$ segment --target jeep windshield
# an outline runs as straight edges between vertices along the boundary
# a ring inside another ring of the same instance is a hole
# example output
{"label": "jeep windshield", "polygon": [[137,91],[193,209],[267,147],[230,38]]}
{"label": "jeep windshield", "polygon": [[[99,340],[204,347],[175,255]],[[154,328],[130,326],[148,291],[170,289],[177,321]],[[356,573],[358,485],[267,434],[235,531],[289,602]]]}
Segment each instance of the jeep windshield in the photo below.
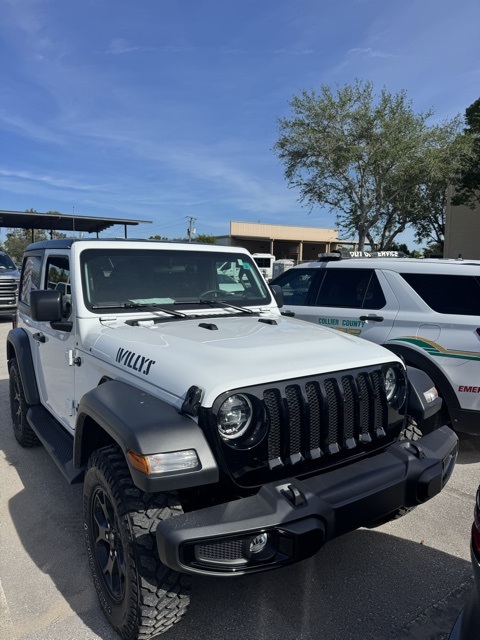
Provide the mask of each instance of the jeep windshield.
{"label": "jeep windshield", "polygon": [[228,313],[228,307],[234,308],[268,305],[271,301],[271,295],[252,258],[244,253],[182,249],[155,249],[87,249],[82,252],[81,260],[84,298],[85,304],[89,310],[101,313],[108,309],[116,312],[149,311],[162,311],[176,315],[181,310],[198,309],[199,303],[212,307],[216,305]]}

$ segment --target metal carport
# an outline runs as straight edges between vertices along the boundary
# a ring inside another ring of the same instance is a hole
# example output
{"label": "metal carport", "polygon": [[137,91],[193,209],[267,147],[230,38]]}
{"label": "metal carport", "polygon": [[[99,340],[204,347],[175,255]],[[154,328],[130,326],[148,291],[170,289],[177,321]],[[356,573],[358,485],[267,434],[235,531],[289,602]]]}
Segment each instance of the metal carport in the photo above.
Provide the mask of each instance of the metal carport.
{"label": "metal carport", "polygon": [[50,231],[51,237],[54,231],[65,231],[89,233],[96,233],[97,237],[100,232],[115,225],[123,225],[125,238],[127,238],[127,227],[142,224],[151,224],[151,221],[116,218],[109,218],[63,214],[55,212],[51,213],[24,212],[0,210],[0,227],[9,228],[23,228],[32,230],[32,243],[35,239],[35,231],[40,229]]}

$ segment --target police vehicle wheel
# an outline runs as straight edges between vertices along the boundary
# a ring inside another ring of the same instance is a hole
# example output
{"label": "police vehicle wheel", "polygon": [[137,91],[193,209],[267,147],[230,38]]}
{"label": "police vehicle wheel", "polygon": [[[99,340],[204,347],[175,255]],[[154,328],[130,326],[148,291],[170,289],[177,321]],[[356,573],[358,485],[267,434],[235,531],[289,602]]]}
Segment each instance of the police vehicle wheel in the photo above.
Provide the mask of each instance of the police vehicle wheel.
{"label": "police vehicle wheel", "polygon": [[35,433],[30,426],[26,417],[29,406],[26,401],[17,361],[13,359],[10,364],[9,386],[11,415],[14,433],[16,439],[22,447],[32,447],[41,443]]}
{"label": "police vehicle wheel", "polygon": [[157,524],[165,519],[182,513],[182,508],[174,493],[154,494],[145,494],[134,485],[122,451],[116,445],[94,451],[89,461],[84,482],[84,528],[88,559],[100,604],[109,621],[124,640],[148,640],[166,631],[184,615],[189,603],[190,579],[173,571],[162,564],[158,556],[155,535]]}

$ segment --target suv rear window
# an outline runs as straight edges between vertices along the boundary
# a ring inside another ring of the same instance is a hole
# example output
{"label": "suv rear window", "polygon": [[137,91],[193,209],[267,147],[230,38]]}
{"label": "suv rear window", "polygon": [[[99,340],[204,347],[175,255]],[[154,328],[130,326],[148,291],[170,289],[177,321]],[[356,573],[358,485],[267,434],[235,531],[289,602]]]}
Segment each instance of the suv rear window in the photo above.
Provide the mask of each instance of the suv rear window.
{"label": "suv rear window", "polygon": [[480,316],[480,279],[475,276],[462,276],[434,274],[419,274],[405,273],[401,275],[405,280],[433,311],[443,314],[450,314],[474,316]]}

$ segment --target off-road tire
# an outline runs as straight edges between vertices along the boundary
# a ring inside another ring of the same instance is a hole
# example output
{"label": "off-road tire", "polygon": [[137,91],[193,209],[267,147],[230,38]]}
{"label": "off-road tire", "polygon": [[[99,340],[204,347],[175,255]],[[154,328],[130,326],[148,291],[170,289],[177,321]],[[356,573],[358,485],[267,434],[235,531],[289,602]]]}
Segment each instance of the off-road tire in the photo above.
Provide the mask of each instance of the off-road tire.
{"label": "off-road tire", "polygon": [[122,451],[115,445],[95,451],[89,461],[84,480],[84,532],[88,558],[96,590],[103,610],[108,620],[124,640],[148,640],[167,630],[184,616],[189,603],[190,579],[164,566],[158,557],[155,534],[158,523],[183,512],[175,493],[147,494],[141,491],[134,485]]}
{"label": "off-road tire", "polygon": [[27,421],[27,413],[29,406],[26,401],[20,373],[16,359],[14,359],[10,362],[9,381],[9,388],[11,416],[15,438],[22,447],[32,447],[41,443],[35,433]]}
{"label": "off-road tire", "polygon": [[405,428],[402,434],[401,439],[405,439],[415,441],[419,439],[423,436],[423,432],[416,423],[409,422]]}

